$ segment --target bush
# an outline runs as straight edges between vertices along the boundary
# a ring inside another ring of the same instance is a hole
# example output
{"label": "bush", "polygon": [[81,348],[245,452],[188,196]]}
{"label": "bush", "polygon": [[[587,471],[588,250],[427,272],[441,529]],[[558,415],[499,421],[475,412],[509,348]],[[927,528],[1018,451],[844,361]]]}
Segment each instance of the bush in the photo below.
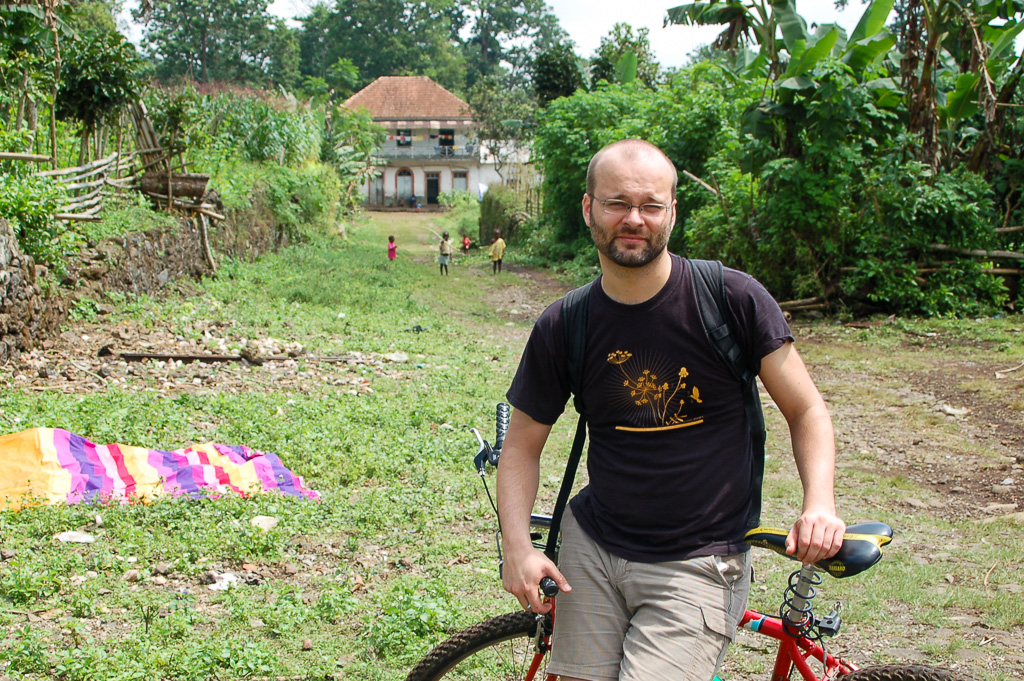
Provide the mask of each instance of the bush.
{"label": "bush", "polygon": [[447,193],[441,193],[438,202],[449,210],[445,220],[449,231],[460,236],[473,234],[479,230],[481,211],[481,202],[469,192],[462,191]]}
{"label": "bush", "polygon": [[22,251],[38,262],[48,264],[59,276],[65,272],[64,256],[81,246],[81,238],[72,231],[70,222],[58,221],[53,217],[65,200],[65,193],[62,187],[50,179],[0,173],[0,218],[5,218],[10,222]]}
{"label": "bush", "polygon": [[490,244],[493,240],[495,230],[500,230],[502,237],[507,241],[515,237],[519,219],[518,215],[522,210],[518,196],[512,188],[502,185],[491,185],[480,203],[479,232],[479,240],[481,244]]}

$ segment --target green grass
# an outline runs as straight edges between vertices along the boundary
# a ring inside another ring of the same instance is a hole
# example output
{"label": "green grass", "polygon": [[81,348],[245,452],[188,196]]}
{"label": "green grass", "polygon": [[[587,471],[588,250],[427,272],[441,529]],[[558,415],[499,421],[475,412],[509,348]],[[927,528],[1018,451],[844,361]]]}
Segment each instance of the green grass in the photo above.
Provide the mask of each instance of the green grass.
{"label": "green grass", "polygon": [[[324,238],[248,263],[228,263],[193,296],[160,300],[111,295],[118,311],[110,321],[168,328],[184,338],[201,339],[203,328],[216,321],[231,330],[230,350],[244,339],[278,338],[322,355],[403,352],[410,359],[385,375],[354,367],[372,381],[372,394],[349,395],[346,385],[319,384],[307,392],[279,390],[252,371],[253,390],[239,394],[212,392],[164,396],[132,386],[77,395],[16,389],[0,380],[0,415],[18,427],[64,427],[96,441],[173,449],[193,441],[217,441],[275,452],[323,498],[319,503],[263,495],[191,501],[160,499],[148,505],[38,506],[0,513],[0,547],[16,551],[0,568],[0,623],[9,633],[0,644],[0,657],[10,678],[110,679],[319,678],[401,679],[419,656],[455,630],[516,606],[498,584],[494,545],[495,519],[469,463],[476,445],[466,426],[492,429],[494,407],[508,386],[530,319],[501,308],[514,275],[491,276],[485,253],[456,258],[448,278],[437,272],[435,232],[450,228],[441,215],[379,214],[351,223],[347,243]],[[1024,583],[1018,555],[1020,526],[945,522],[899,505],[908,495],[927,500],[933,494],[880,465],[884,451],[846,452],[840,475],[840,503],[851,520],[884,520],[898,529],[882,565],[852,580],[827,580],[823,602],[846,600],[847,645],[869,648],[880,662],[888,653],[871,647],[874,636],[903,640],[935,662],[956,661],[959,649],[993,650],[961,635],[949,613],[975,612],[985,625],[1018,632],[1024,624],[1023,600],[998,586]],[[964,351],[1012,364],[1024,355],[1013,343],[1015,325],[1011,320],[907,322],[849,333],[827,322],[806,328],[820,343],[804,354],[810,362],[877,378],[835,390],[829,399],[864,405],[865,420],[900,401],[878,390],[916,349],[906,344],[909,328],[926,352],[961,357]],[[778,410],[768,410],[770,438],[764,523],[786,526],[799,508],[799,488]],[[759,552],[752,605],[773,613],[793,563]],[[554,499],[575,421],[567,415],[554,430],[542,478],[542,506]],[[948,418],[914,407],[911,422],[950,453],[971,449]],[[730,658],[728,679],[748,678],[769,663],[749,637]],[[217,594],[199,582],[208,571],[256,575],[252,582]],[[61,544],[53,536],[71,529],[95,534],[93,545]],[[922,638],[918,633],[935,624],[957,633],[946,646]],[[278,527],[263,533],[248,522],[257,514],[278,517]],[[400,259],[388,264],[384,248],[388,233],[396,234]],[[1019,677],[983,669],[992,681]]]}

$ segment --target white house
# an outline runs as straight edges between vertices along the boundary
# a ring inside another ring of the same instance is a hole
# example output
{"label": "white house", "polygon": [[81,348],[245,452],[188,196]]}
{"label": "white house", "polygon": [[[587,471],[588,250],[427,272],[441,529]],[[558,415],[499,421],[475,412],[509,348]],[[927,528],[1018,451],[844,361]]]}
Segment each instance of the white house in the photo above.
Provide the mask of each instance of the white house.
{"label": "white house", "polygon": [[387,129],[388,135],[378,154],[386,164],[379,169],[381,174],[365,186],[366,206],[408,206],[413,198],[424,207],[437,204],[439,193],[460,190],[479,194],[481,186],[502,182],[491,158],[482,151],[475,136],[472,116],[468,104],[426,76],[386,76],[379,78],[348,99],[343,105],[351,109],[363,108],[369,111],[374,121]]}

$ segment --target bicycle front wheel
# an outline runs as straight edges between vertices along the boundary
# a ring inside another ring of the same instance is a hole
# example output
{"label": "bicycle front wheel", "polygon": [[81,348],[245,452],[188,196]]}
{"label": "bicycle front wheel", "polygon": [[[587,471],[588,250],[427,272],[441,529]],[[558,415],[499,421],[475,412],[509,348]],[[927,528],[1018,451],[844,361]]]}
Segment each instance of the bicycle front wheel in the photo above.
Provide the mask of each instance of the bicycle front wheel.
{"label": "bicycle front wheel", "polygon": [[856,670],[840,677],[844,681],[972,681],[974,677],[971,674],[943,668],[912,664],[891,664],[887,665],[871,666]]}
{"label": "bicycle front wheel", "polygon": [[[525,679],[537,655],[536,635],[538,625],[551,632],[551,615],[539,617],[532,612],[520,611],[499,616],[479,623],[457,633],[430,651],[410,672],[405,681],[433,681],[439,679],[464,680],[469,681],[480,679],[515,681]],[[548,654],[544,653],[533,678],[542,681],[547,678]]]}

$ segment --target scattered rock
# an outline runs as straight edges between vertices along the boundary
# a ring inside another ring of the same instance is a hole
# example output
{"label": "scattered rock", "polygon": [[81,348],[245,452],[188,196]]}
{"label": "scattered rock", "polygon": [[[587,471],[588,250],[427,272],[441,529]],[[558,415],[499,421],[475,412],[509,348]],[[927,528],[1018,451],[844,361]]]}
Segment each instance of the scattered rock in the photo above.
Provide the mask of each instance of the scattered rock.
{"label": "scattered rock", "polygon": [[12,559],[17,555],[17,551],[13,549],[7,548],[2,548],[0,551],[0,560],[5,562]]}
{"label": "scattered rock", "polygon": [[140,581],[140,571],[137,569],[131,569],[124,572],[121,578],[121,582],[122,581],[131,583]]}
{"label": "scattered rock", "polygon": [[154,565],[152,569],[154,574],[164,576],[169,575],[173,568],[169,563],[161,562]]}
{"label": "scattered rock", "polygon": [[261,516],[256,516],[250,519],[250,524],[255,527],[264,531],[269,531],[273,529],[278,525],[279,521],[276,517],[260,515]]}
{"label": "scattered rock", "polygon": [[302,645],[302,650],[307,651],[312,650],[314,646],[313,641],[307,638],[303,640]]}
{"label": "scattered rock", "polygon": [[225,591],[240,583],[240,581],[238,577],[232,573],[226,572],[215,576],[215,579],[213,584],[208,585],[208,589],[215,591]]}
{"label": "scattered rock", "polygon": [[67,531],[56,535],[55,538],[62,543],[77,543],[82,544],[93,543],[95,540],[94,536],[84,532],[76,531]]}
{"label": "scattered rock", "polygon": [[983,510],[984,513],[992,515],[1001,515],[1013,512],[1017,510],[1018,506],[1016,503],[1010,503],[1006,504],[988,504]]}

